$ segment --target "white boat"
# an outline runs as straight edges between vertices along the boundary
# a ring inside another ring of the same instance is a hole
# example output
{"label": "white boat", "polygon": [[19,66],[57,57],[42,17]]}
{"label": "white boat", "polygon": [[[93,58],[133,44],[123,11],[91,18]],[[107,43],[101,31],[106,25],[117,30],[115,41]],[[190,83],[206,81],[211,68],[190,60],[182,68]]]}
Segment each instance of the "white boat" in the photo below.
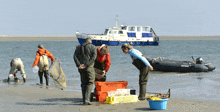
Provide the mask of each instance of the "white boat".
{"label": "white boat", "polygon": [[137,45],[141,46],[152,45],[159,45],[159,38],[155,33],[153,29],[149,26],[129,26],[121,25],[119,29],[117,26],[117,17],[116,20],[116,27],[110,28],[106,28],[104,34],[86,34],[84,33],[80,34],[77,30],[76,35],[78,40],[81,45],[85,40],[87,38],[91,38],[92,40],[92,44],[99,46],[103,44],[109,45],[110,46],[114,46],[121,45],[125,43],[127,43],[131,45]]}

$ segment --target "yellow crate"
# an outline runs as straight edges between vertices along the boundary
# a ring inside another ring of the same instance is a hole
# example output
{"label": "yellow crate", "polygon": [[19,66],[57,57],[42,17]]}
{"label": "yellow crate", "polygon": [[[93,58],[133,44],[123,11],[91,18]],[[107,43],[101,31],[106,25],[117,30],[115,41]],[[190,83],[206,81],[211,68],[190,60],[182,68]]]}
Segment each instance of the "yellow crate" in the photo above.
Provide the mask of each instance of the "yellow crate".
{"label": "yellow crate", "polygon": [[136,95],[131,95],[127,96],[120,96],[106,97],[106,102],[103,103],[113,104],[122,103],[137,102],[138,100],[138,96]]}

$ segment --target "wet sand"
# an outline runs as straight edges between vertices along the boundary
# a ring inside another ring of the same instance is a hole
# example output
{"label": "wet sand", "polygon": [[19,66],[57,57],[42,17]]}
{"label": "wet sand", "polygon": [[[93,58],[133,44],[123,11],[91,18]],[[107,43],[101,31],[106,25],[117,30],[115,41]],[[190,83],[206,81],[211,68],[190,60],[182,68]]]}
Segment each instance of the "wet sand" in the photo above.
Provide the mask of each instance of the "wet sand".
{"label": "wet sand", "polygon": [[[85,106],[81,105],[82,101],[81,94],[80,92],[74,92],[62,90],[58,88],[56,89],[50,89],[50,86],[48,89],[45,87],[41,87],[37,85],[30,85],[28,86],[24,84],[25,85],[10,85],[2,87],[0,87],[0,91],[1,95],[0,96],[0,111],[29,111],[27,112],[34,111],[45,111],[49,112],[60,111],[68,111],[75,112],[79,111],[88,112],[107,112],[105,111],[114,112],[124,112],[147,111],[151,111],[149,104],[147,100],[134,103],[128,103],[109,105],[111,104],[105,104],[98,102],[94,100],[93,105],[89,106]],[[185,111],[189,112],[193,111],[198,112],[214,112],[220,110],[220,101],[212,101],[198,100],[188,99],[172,98],[172,89],[171,91],[171,97],[168,101],[167,108],[164,112],[169,111],[177,112],[178,111]],[[158,110],[154,112],[157,112],[161,110]]]}
{"label": "wet sand", "polygon": [[[61,40],[75,40],[77,39],[76,36],[0,36],[0,41],[46,41]],[[159,36],[160,40],[170,40],[168,39],[175,40],[192,40],[199,39],[197,40],[204,39],[220,39],[220,36]]]}

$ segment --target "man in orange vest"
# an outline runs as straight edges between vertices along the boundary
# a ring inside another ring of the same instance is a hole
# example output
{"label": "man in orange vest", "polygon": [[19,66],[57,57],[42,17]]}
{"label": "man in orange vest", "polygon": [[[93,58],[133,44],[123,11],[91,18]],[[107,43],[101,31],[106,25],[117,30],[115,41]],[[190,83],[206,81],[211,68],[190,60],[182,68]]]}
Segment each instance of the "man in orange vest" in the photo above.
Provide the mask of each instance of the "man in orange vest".
{"label": "man in orange vest", "polygon": [[[96,76],[95,81],[101,81],[105,82],[106,80],[106,72],[108,72],[109,68],[110,70],[111,62],[110,55],[108,51],[108,46],[104,44],[103,45],[98,47],[97,50],[97,60],[96,58],[94,67],[96,72]],[[96,95],[96,87],[94,90],[94,95]]]}
{"label": "man in orange vest", "polygon": [[102,71],[101,75],[103,76],[100,77],[96,76],[95,82],[96,81],[106,81],[106,71],[107,73],[109,69],[111,64],[110,55],[108,51],[108,46],[104,44],[103,45],[98,47],[97,50],[97,60],[96,58],[94,68],[97,69],[101,70]]}
{"label": "man in orange vest", "polygon": [[40,79],[40,83],[42,86],[43,82],[43,74],[44,72],[44,76],[46,80],[46,84],[48,87],[49,83],[49,79],[48,74],[49,76],[48,72],[49,68],[49,65],[48,56],[51,60],[51,65],[53,64],[54,58],[52,54],[47,50],[42,46],[44,45],[39,44],[38,46],[38,50],[36,54],[36,57],[34,62],[33,67],[37,65],[38,65],[39,69],[38,74]]}

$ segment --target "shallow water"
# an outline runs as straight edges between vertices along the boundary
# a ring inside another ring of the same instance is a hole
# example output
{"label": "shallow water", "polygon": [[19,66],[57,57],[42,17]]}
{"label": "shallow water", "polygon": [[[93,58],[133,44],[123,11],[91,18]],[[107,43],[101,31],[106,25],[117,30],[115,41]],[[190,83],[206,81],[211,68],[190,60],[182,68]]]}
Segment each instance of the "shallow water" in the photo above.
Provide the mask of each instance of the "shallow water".
{"label": "shallow water", "polygon": [[[201,99],[215,101],[220,101],[220,78],[219,73],[220,69],[220,53],[219,45],[220,40],[161,40],[159,46],[141,46],[133,47],[141,51],[144,55],[152,57],[162,57],[171,59],[184,60],[192,60],[191,56],[195,56],[193,58],[202,57],[205,62],[209,62],[216,66],[215,70],[211,72],[189,73],[161,72],[155,71],[151,71],[149,75],[149,79],[147,85],[147,92],[157,92],[166,93],[169,88],[171,89],[171,97],[177,97],[193,99]],[[0,57],[1,66],[0,67],[0,86],[8,86],[8,83],[4,83],[3,80],[7,78],[10,68],[9,64],[12,58],[20,57],[23,62],[25,67],[25,71],[27,76],[27,82],[24,84],[32,86],[40,82],[39,81],[38,74],[32,72],[32,65],[34,61],[37,48],[38,44],[43,44],[46,49],[50,51],[53,55],[61,60],[61,66],[66,76],[67,82],[67,86],[66,91],[75,91],[80,92],[80,79],[79,74],[74,62],[73,58],[73,54],[75,50],[75,47],[79,44],[77,40],[73,40],[69,41],[4,41],[0,41],[1,52]],[[122,53],[119,45],[115,47],[109,47],[109,51],[111,56],[112,65],[107,75],[107,81],[122,81],[120,80],[128,81],[128,89],[136,89],[137,93],[139,93],[139,84],[138,86],[139,71],[132,65],[132,61],[129,55]],[[50,89],[56,89],[52,78],[50,78]],[[22,79],[20,83],[10,83],[10,85],[14,85],[18,86],[23,84]],[[17,77],[21,79],[22,77],[18,71]],[[45,85],[45,79],[44,82]]]}

